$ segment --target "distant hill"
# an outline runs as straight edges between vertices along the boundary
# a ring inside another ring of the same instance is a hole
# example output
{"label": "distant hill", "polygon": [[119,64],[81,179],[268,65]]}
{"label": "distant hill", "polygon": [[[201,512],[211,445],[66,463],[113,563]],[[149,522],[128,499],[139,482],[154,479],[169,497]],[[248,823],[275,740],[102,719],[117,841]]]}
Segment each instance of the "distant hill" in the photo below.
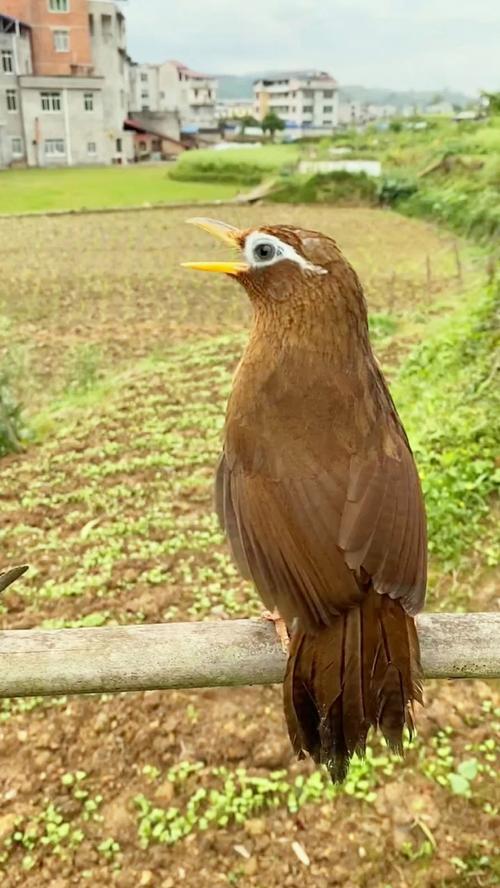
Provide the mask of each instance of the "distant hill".
{"label": "distant hill", "polygon": [[[360,101],[364,103],[389,104],[401,108],[407,105],[429,105],[438,95],[441,100],[450,102],[455,105],[465,107],[471,101],[471,97],[457,91],[447,89],[425,90],[397,91],[388,88],[366,87],[358,85],[341,85],[340,90],[341,99],[348,101]],[[219,99],[249,99],[253,97],[253,82],[259,78],[273,75],[277,73],[267,71],[244,75],[216,75],[219,84],[218,95]]]}

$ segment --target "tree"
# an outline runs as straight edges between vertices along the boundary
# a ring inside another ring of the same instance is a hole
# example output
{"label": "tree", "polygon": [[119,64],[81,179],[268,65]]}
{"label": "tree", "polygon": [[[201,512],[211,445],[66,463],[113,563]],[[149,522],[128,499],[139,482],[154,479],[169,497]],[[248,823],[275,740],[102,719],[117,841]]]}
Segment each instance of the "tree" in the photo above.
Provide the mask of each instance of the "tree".
{"label": "tree", "polygon": [[273,111],[269,111],[265,116],[262,122],[262,128],[264,132],[269,132],[272,140],[274,140],[274,136],[277,131],[282,131],[285,127],[285,122]]}
{"label": "tree", "polygon": [[245,131],[246,127],[257,127],[261,124],[252,115],[246,114],[240,118],[240,132],[242,136]]}
{"label": "tree", "polygon": [[481,97],[487,101],[488,112],[493,115],[500,114],[500,92],[491,92],[481,91]]}

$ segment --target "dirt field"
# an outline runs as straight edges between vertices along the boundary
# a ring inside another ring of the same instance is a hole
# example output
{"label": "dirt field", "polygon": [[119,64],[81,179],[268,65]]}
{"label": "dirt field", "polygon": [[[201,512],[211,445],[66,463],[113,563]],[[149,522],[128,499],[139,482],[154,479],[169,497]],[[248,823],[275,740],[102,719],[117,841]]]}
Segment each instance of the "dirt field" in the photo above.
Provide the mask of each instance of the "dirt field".
{"label": "dirt field", "polygon": [[[212,511],[212,479],[231,374],[241,350],[249,314],[243,293],[230,281],[182,271],[179,261],[219,256],[209,237],[183,224],[187,211],[155,211],[130,214],[0,221],[2,265],[0,344],[15,387],[21,393],[37,437],[24,453],[2,460],[1,563],[31,562],[31,574],[2,597],[2,628],[85,626],[258,615],[260,607],[254,592],[235,573]],[[0,704],[0,881],[6,888],[77,885],[167,888],[210,885],[393,888],[498,884],[498,790],[495,783],[496,742],[500,725],[500,700],[494,685],[481,682],[426,683],[426,709],[418,713],[418,736],[402,763],[375,740],[365,761],[355,763],[344,789],[334,792],[324,774],[292,759],[282,716],[280,687],[5,701]],[[283,220],[333,233],[365,282],[378,354],[391,378],[434,318],[451,312],[481,271],[482,256],[432,227],[380,211],[266,207],[218,211],[223,219],[243,226]],[[429,607],[450,609],[465,596],[471,609],[494,609],[494,575],[481,552],[473,551],[445,574],[435,559]]]}

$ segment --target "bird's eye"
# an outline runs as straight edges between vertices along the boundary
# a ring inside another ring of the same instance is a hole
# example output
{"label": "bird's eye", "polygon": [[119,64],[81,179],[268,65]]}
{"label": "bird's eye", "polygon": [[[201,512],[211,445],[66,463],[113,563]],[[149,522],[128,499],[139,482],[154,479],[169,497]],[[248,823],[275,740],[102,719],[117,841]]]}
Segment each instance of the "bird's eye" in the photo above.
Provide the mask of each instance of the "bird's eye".
{"label": "bird's eye", "polygon": [[272,243],[263,241],[263,242],[256,244],[253,250],[253,256],[256,262],[270,262],[277,254],[276,247]]}

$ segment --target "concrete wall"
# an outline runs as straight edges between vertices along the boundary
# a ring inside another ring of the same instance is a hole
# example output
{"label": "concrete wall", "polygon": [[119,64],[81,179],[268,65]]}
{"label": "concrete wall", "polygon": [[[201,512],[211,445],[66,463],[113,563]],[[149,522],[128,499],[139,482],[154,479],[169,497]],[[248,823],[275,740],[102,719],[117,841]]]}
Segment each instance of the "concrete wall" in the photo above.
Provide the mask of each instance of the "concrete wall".
{"label": "concrete wall", "polygon": [[173,111],[161,111],[155,112],[139,111],[132,114],[134,120],[141,122],[147,130],[160,135],[167,136],[175,140],[180,140],[180,133],[179,118],[177,112]]}
{"label": "concrete wall", "polygon": [[[52,78],[24,77],[20,79],[22,95],[27,145],[28,165],[33,166],[56,166],[98,164],[106,163],[109,149],[106,143],[104,121],[103,82],[101,78]],[[42,111],[41,92],[59,92],[61,96],[61,111]],[[64,139],[64,154],[49,155],[46,150],[47,140]],[[93,111],[85,110],[84,97],[85,93],[93,93]],[[89,153],[89,142],[95,145],[95,152]]]}
{"label": "concrete wall", "polygon": [[[0,167],[8,166],[13,162],[23,161],[25,157],[25,143],[23,123],[21,110],[22,106],[21,92],[15,70],[23,70],[30,67],[30,55],[29,32],[27,31],[17,37],[14,33],[5,33],[0,31],[0,50],[12,51],[14,63],[14,70],[12,74],[4,72],[0,65]],[[7,103],[7,90],[14,90],[17,111],[8,110]],[[14,150],[13,139],[21,139],[22,155]]]}
{"label": "concrete wall", "polygon": [[103,92],[103,102],[105,129],[105,163],[122,162],[134,159],[133,141],[130,134],[123,132],[123,123],[128,114],[130,81],[129,72],[129,62],[126,52],[126,36],[125,19],[115,3],[104,0],[89,0],[89,10],[93,23],[91,38],[95,73],[104,77]]}

